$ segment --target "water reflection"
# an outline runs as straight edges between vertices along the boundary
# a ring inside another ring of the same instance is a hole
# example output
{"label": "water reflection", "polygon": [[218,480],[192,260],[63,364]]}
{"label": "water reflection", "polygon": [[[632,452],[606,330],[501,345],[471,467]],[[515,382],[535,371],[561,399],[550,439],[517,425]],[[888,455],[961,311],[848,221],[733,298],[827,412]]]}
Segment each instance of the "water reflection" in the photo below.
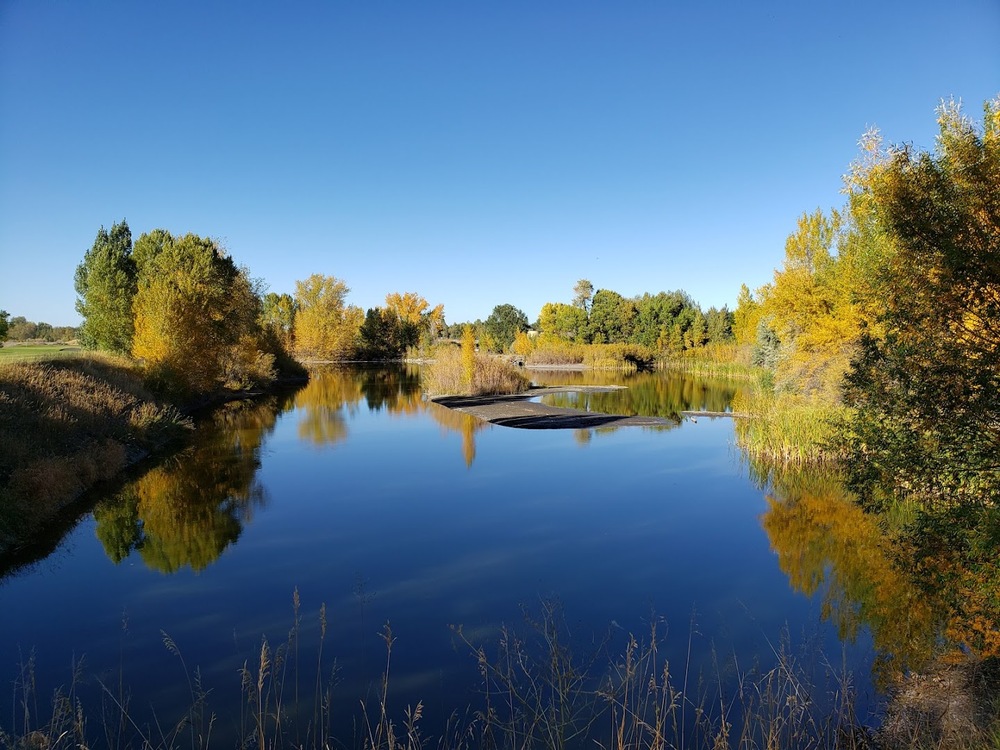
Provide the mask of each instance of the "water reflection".
{"label": "water reflection", "polygon": [[883,527],[878,518],[863,511],[844,488],[841,478],[830,473],[800,469],[775,473],[773,491],[767,498],[768,508],[761,521],[791,587],[809,596],[821,595],[821,617],[834,623],[842,640],[853,642],[864,627],[869,628],[877,653],[874,668],[875,683],[886,688],[899,673],[925,665],[933,653],[939,628],[933,605],[916,584],[900,558],[900,538]]}
{"label": "water reflection", "polygon": [[574,408],[592,412],[630,416],[670,417],[680,424],[683,412],[694,411],[727,412],[738,387],[729,381],[699,378],[679,373],[638,373],[626,376],[620,374],[596,371],[574,372],[537,371],[531,374],[537,385],[625,385],[627,388],[604,392],[577,392],[542,396],[542,402],[551,406]]}
{"label": "water reflection", "polygon": [[313,369],[308,385],[296,394],[294,405],[300,414],[298,432],[300,438],[316,445],[332,445],[347,439],[349,430],[348,423],[361,407],[363,400],[372,411],[386,410],[390,414],[418,414],[426,408],[421,396],[419,371],[414,367],[370,368],[356,369],[337,367]]}
{"label": "water reflection", "polygon": [[[822,595],[822,617],[836,625],[842,640],[853,641],[864,627],[870,632],[877,653],[872,673],[877,687],[886,688],[905,672],[924,669],[937,656],[958,659],[971,655],[984,658],[1000,655],[1000,565],[997,538],[990,539],[989,509],[953,508],[943,512],[911,508],[880,514],[866,512],[845,489],[842,478],[832,473],[801,469],[778,471],[772,469],[758,474],[769,476],[772,489],[761,523],[792,587],[808,596]],[[993,536],[999,527],[993,512]]]}
{"label": "water reflection", "polygon": [[[1000,514],[989,509],[959,509],[935,516],[913,512],[892,517],[865,513],[845,490],[838,475],[751,465],[750,474],[769,495],[761,523],[790,587],[808,597],[819,597],[822,617],[836,626],[842,640],[852,640],[869,631],[877,653],[874,678],[880,686],[888,685],[897,674],[926,665],[944,641],[958,649],[983,655],[1000,654],[1000,565],[996,553],[1000,531]],[[477,456],[477,437],[492,426],[475,417],[423,400],[417,368],[360,369],[330,368],[314,372],[308,385],[290,397],[228,406],[198,431],[191,447],[161,463],[95,508],[96,532],[108,557],[118,563],[134,552],[151,568],[169,574],[185,568],[201,572],[239,539],[244,527],[267,501],[267,493],[257,477],[262,448],[281,414],[287,410],[301,442],[332,447],[350,439],[351,421],[369,412],[430,418],[447,432],[459,434],[463,464],[472,468]],[[729,384],[658,373],[625,377],[612,373],[532,373],[539,384],[627,385],[626,391],[545,396],[547,403],[602,412],[675,417],[686,411],[726,411],[736,388]],[[599,430],[574,430],[570,439],[585,449]]]}
{"label": "water reflection", "polygon": [[172,574],[185,566],[199,572],[218,559],[224,549],[237,540],[245,523],[252,520],[254,509],[266,503],[266,493],[256,478],[260,463],[260,450],[266,436],[275,426],[277,415],[288,405],[285,399],[271,398],[260,402],[231,404],[217,411],[211,423],[198,430],[192,444],[181,452],[170,457],[95,507],[96,533],[110,559],[119,563],[136,550],[149,568]]}

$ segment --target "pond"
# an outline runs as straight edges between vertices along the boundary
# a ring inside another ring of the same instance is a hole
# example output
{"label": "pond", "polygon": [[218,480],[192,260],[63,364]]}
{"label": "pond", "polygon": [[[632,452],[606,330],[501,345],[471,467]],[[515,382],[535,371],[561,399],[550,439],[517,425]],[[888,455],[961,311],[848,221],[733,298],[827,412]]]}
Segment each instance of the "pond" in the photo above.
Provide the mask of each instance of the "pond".
{"label": "pond", "polygon": [[[228,407],[200,426],[192,445],[102,495],[50,556],[0,581],[0,706],[19,702],[28,663],[38,683],[40,714],[56,686],[70,686],[73,660],[83,659],[79,690],[100,715],[124,682],[131,714],[171,724],[193,700],[196,667],[215,719],[214,736],[226,747],[247,730],[247,709],[239,671],[248,664],[253,682],[266,638],[273,676],[289,707],[293,689],[312,712],[317,681],[326,686],[335,662],[333,723],[356,735],[359,700],[376,701],[387,656],[382,628],[392,626],[389,705],[398,724],[406,706],[422,701],[424,734],[437,735],[450,715],[480,701],[483,687],[474,647],[496,654],[503,625],[531,640],[528,619],[553,611],[576,654],[621,654],[629,632],[647,639],[652,621],[659,624],[664,658],[707,694],[746,671],[770,669],[780,652],[795,652],[808,673],[828,662],[853,671],[861,714],[872,711],[883,654],[914,633],[889,633],[894,608],[907,606],[900,581],[863,582],[888,559],[878,552],[878,528],[868,530],[818,477],[763,487],[735,447],[732,418],[683,418],[682,411],[726,412],[737,386],[669,374],[532,373],[538,384],[624,385],[624,390],[557,397],[581,409],[672,417],[673,425],[589,430],[521,430],[491,425],[424,400],[416,368],[325,369],[296,393]],[[0,727],[17,728],[24,716],[7,708]]]}

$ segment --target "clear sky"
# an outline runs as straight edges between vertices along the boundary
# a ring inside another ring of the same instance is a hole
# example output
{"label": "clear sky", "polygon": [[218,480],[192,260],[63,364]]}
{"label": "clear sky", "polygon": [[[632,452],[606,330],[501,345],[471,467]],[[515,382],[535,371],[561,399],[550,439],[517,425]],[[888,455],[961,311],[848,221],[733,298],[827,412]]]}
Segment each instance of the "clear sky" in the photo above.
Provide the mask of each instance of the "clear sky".
{"label": "clear sky", "polygon": [[349,302],[365,308],[383,303],[386,292],[414,291],[444,308],[449,323],[487,317],[496,304],[513,303],[534,320],[545,301],[570,301],[577,278],[626,295],[683,288],[704,307],[734,304],[741,283],[759,287],[782,261],[785,238],[802,212],[841,206],[841,181],[865,129],[878,125],[888,141],[933,148],[936,105],[945,97],[958,97],[978,121],[983,101],[1000,93],[1000,0],[843,0],[592,2],[195,2],[0,0],[0,309],[54,325],[77,324],[73,273],[100,228],[125,218],[135,236],[158,227],[216,238],[274,292],[294,292],[294,282],[315,273],[337,276],[350,286]]}

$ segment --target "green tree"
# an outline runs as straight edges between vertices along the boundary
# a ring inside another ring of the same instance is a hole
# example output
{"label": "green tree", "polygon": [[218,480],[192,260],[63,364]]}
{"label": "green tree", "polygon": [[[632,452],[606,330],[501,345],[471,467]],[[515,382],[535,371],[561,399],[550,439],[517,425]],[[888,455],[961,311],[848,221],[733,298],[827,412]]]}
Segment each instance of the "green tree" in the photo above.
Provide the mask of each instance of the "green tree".
{"label": "green tree", "polygon": [[940,133],[934,153],[916,152],[907,146],[890,152],[885,160],[871,165],[865,177],[877,218],[892,241],[893,252],[885,259],[875,284],[885,306],[879,318],[881,336],[867,335],[847,381],[846,398],[854,410],[847,437],[853,486],[869,502],[884,497],[911,497],[928,506],[962,503],[995,506],[1000,499],[1000,330],[995,323],[1000,319],[1000,101],[987,102],[982,129],[965,117],[953,101],[939,108]]}
{"label": "green tree", "polygon": [[93,244],[76,270],[75,288],[78,295],[76,309],[83,319],[80,334],[81,343],[88,348],[127,354],[131,350],[134,331],[132,306],[137,287],[137,268],[132,256],[132,236],[125,220],[112,226],[110,232],[101,227]]}
{"label": "green tree", "polygon": [[379,360],[396,359],[402,356],[405,349],[401,322],[397,314],[387,308],[372,308],[367,310],[364,322],[360,329],[360,354],[363,359],[370,360]]}
{"label": "green tree", "polygon": [[594,294],[589,319],[589,338],[594,343],[626,343],[631,341],[638,312],[635,302],[624,298],[616,292],[602,289]]}
{"label": "green tree", "polygon": [[633,342],[657,349],[664,330],[669,330],[678,316],[687,308],[694,307],[694,304],[685,292],[675,291],[673,292],[660,292],[655,295],[645,294],[635,299],[636,315],[632,333]]}
{"label": "green tree", "polygon": [[9,327],[8,321],[9,314],[6,310],[0,310],[0,347],[2,347],[4,341],[7,339]]}
{"label": "green tree", "polygon": [[586,336],[587,318],[586,311],[580,307],[563,303],[545,303],[540,311],[538,323],[539,333],[554,335],[570,341],[580,341]]}
{"label": "green tree", "polygon": [[731,341],[733,337],[733,315],[729,312],[728,307],[724,306],[720,310],[712,306],[705,315],[706,319],[708,341],[713,344],[718,343],[723,343]]}
{"label": "green tree", "polygon": [[495,307],[484,324],[485,330],[497,351],[506,351],[512,344],[518,331],[527,331],[529,325],[527,317],[523,311],[510,304],[502,304]]}

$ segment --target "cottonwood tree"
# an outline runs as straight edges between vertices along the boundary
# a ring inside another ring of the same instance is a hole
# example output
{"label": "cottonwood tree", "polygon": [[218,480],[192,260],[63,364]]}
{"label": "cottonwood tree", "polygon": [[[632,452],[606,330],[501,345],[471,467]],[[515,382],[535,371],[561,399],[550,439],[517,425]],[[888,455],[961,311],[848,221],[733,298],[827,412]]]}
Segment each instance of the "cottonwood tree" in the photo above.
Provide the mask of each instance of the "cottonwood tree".
{"label": "cottonwood tree", "polygon": [[220,386],[243,387],[273,377],[274,355],[263,350],[260,322],[261,301],[254,283],[214,241],[190,233],[177,239],[162,231],[157,236],[158,250],[144,259],[134,303],[135,333],[132,354],[144,362],[151,374],[165,385],[184,391],[203,392]]}
{"label": "cottonwood tree", "polygon": [[78,295],[76,309],[83,319],[80,334],[81,343],[87,348],[127,354],[131,349],[134,331],[132,306],[137,287],[137,268],[132,256],[132,238],[128,224],[124,221],[112,225],[110,232],[101,226],[91,248],[86,253],[75,274],[75,288]]}
{"label": "cottonwood tree", "polygon": [[295,351],[302,357],[327,360],[337,360],[348,359],[353,356],[358,344],[360,329],[364,320],[364,314],[359,308],[345,304],[349,289],[344,282],[332,276],[314,274],[305,280],[296,282],[295,300],[298,306],[295,329]]}
{"label": "cottonwood tree", "polygon": [[293,347],[293,333],[297,306],[292,296],[286,293],[278,294],[270,291],[262,298],[262,311],[261,316],[263,326],[272,332],[286,351],[291,351]]}
{"label": "cottonwood tree", "polygon": [[538,322],[540,334],[554,335],[569,341],[582,341],[586,335],[587,327],[587,315],[585,310],[580,307],[563,303],[545,303],[541,309]]}

